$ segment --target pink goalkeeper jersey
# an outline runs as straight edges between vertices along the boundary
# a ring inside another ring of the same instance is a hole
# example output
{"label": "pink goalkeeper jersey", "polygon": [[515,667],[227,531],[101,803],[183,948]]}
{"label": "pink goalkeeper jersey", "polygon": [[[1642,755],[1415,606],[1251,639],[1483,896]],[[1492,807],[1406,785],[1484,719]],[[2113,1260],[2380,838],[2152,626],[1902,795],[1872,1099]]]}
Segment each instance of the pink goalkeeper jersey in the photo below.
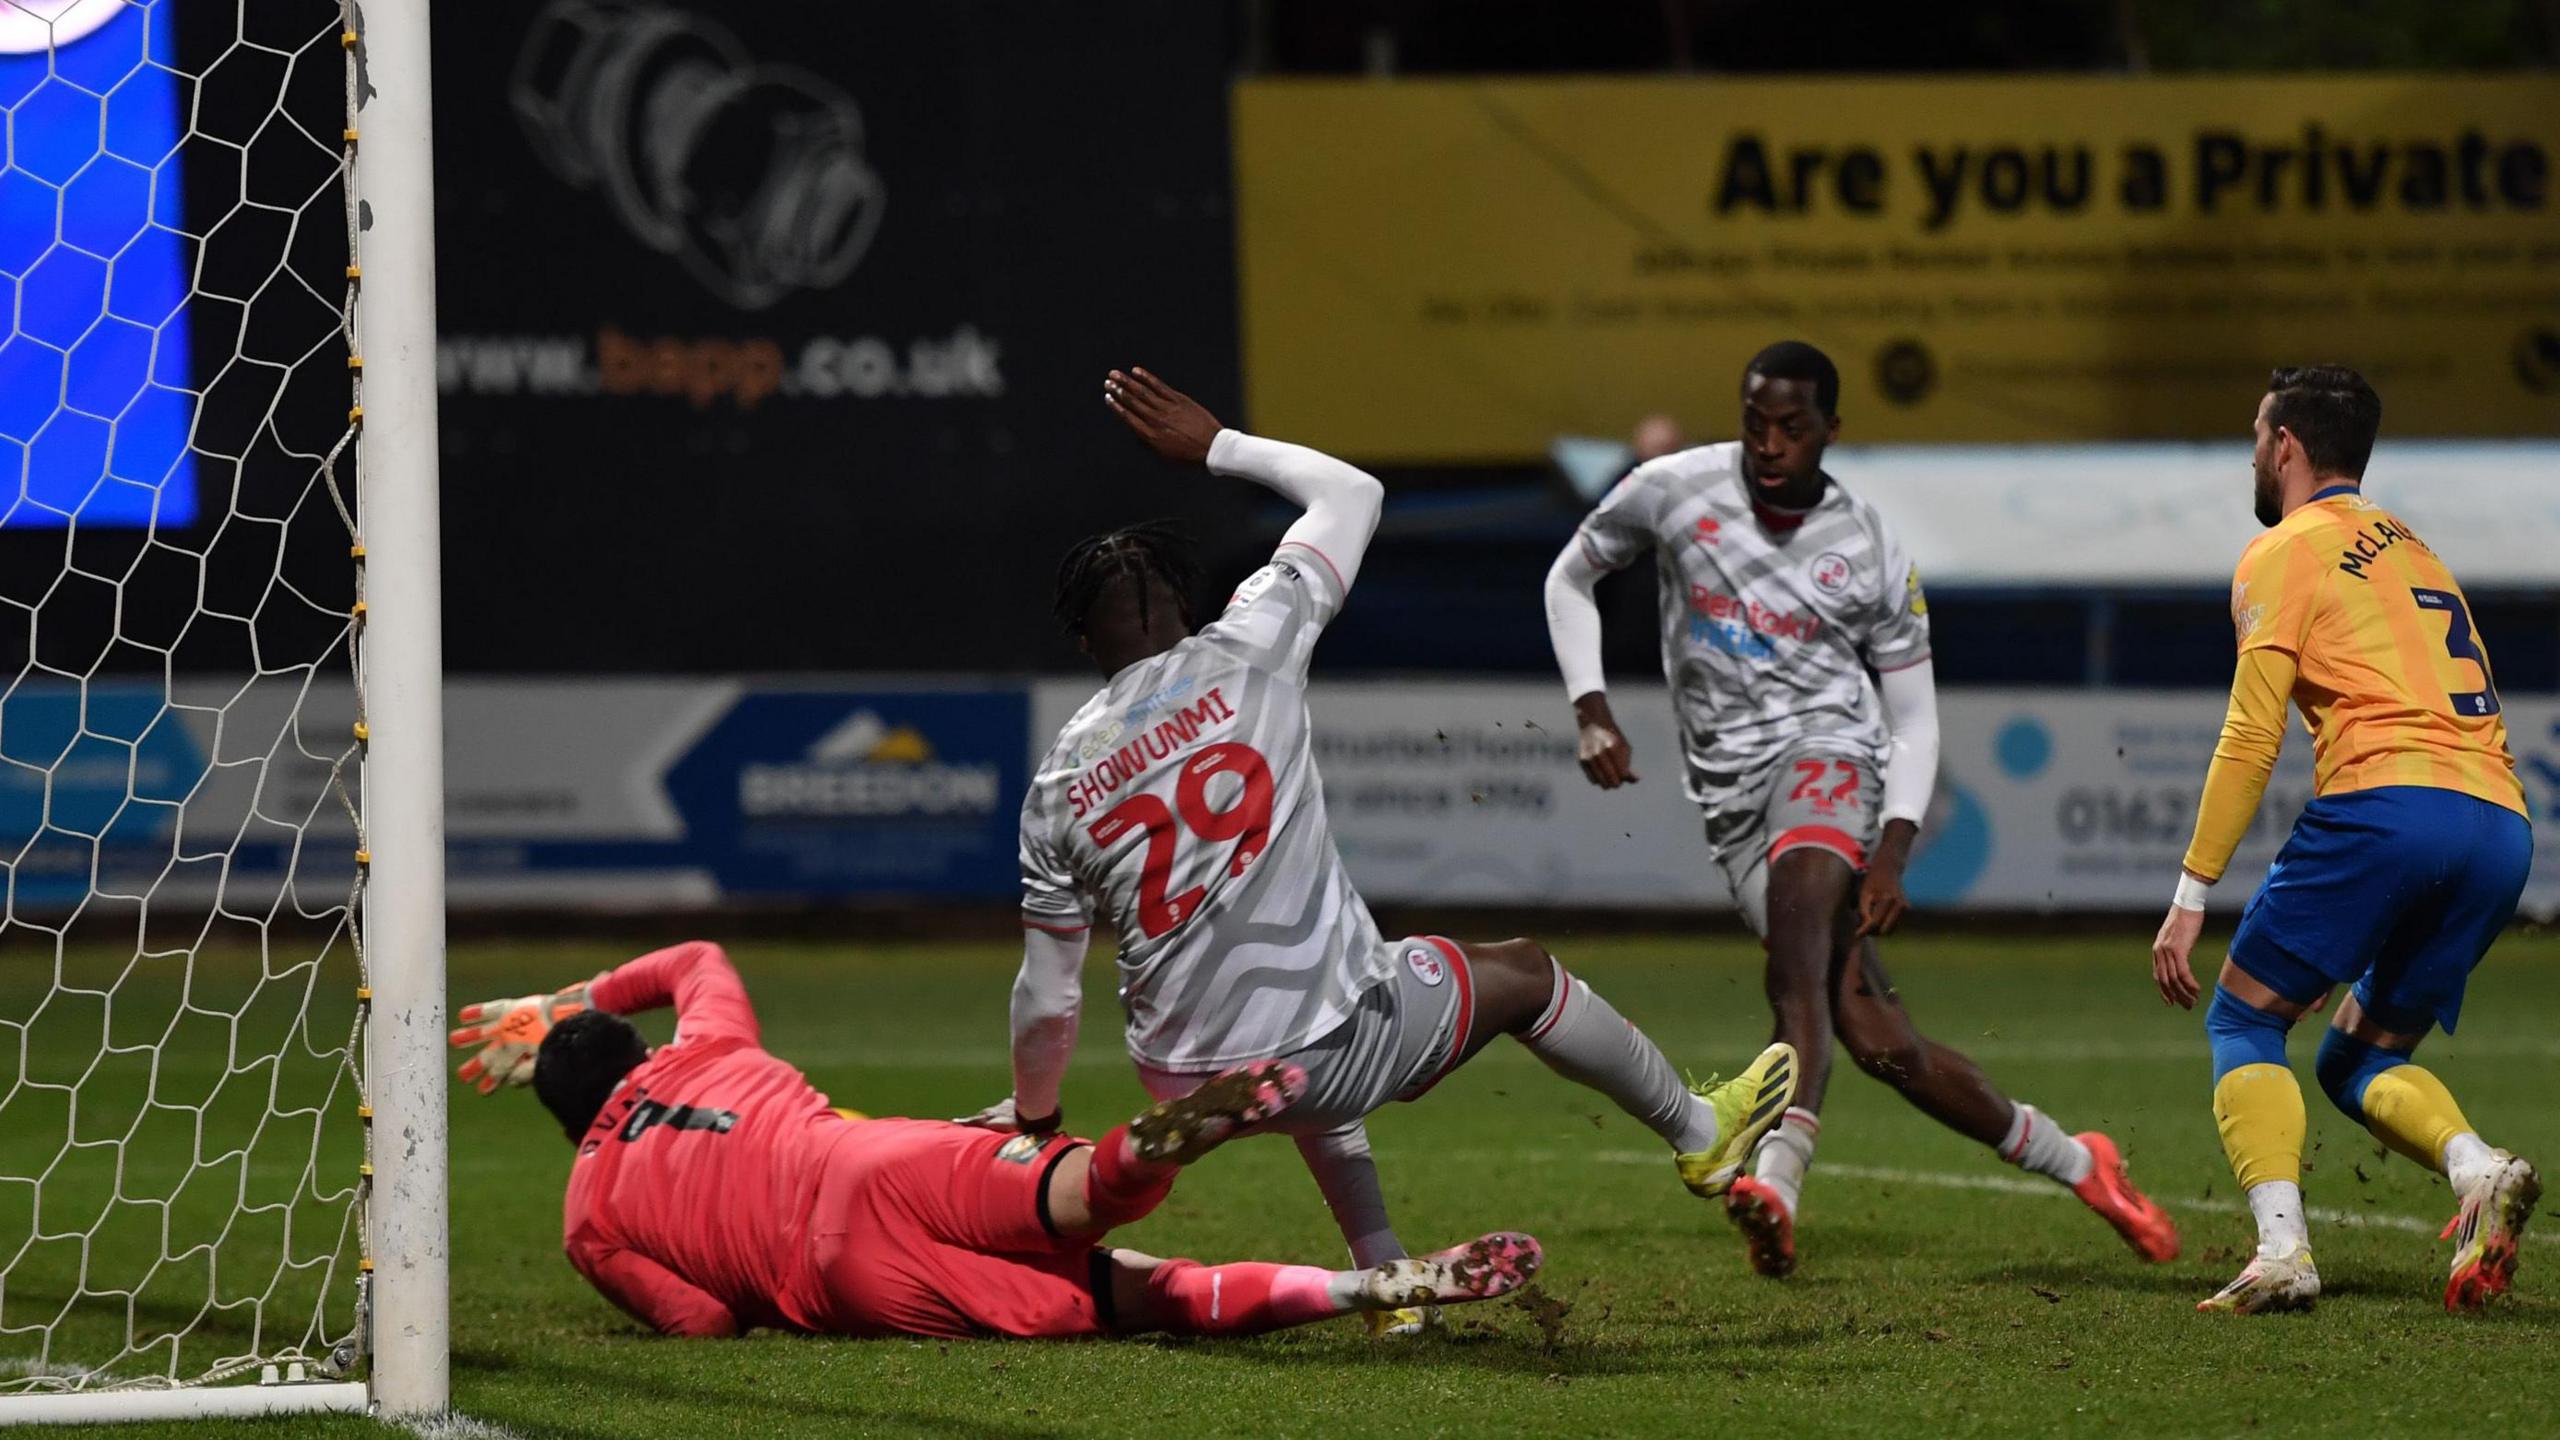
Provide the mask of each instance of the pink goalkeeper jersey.
{"label": "pink goalkeeper jersey", "polygon": [[822,1302],[821,1282],[805,1242],[820,1183],[830,1162],[860,1143],[864,1126],[843,1119],[795,1067],[761,1049],[759,1027],[743,984],[719,946],[697,941],[651,953],[619,967],[593,985],[589,998],[597,1008],[623,1015],[674,1004],[677,1036],[629,1074],[581,1140],[565,1198],[564,1241],[570,1262],[609,1299],[669,1335],[725,1335],[762,1325],[809,1330]]}

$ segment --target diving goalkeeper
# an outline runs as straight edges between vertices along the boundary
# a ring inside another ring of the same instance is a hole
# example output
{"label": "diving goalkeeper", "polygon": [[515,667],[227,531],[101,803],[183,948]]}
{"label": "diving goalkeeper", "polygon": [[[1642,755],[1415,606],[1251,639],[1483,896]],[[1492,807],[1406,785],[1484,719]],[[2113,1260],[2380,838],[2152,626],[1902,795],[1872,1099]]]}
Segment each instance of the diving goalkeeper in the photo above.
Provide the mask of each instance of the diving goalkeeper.
{"label": "diving goalkeeper", "polygon": [[[758,1327],[846,1335],[1067,1337],[1152,1332],[1247,1335],[1350,1313],[1494,1298],[1527,1282],[1542,1259],[1535,1239],[1499,1232],[1436,1255],[1347,1272],[1295,1265],[1162,1260],[1100,1243],[1109,1230],[1147,1215],[1167,1196],[1181,1166],[1288,1109],[1307,1083],[1299,1067],[1272,1060],[1238,1068],[1090,1143],[1064,1135],[1012,1135],[942,1121],[848,1118],[790,1064],[764,1051],[744,984],[718,945],[696,941],[656,951],[565,991],[465,1007],[453,1044],[478,1050],[459,1072],[486,1092],[527,1080],[578,1148],[565,1196],[565,1248],[572,1265],[614,1304],[666,1335],[721,1338]],[[673,1004],[676,1037],[653,1051],[624,1016]]]}

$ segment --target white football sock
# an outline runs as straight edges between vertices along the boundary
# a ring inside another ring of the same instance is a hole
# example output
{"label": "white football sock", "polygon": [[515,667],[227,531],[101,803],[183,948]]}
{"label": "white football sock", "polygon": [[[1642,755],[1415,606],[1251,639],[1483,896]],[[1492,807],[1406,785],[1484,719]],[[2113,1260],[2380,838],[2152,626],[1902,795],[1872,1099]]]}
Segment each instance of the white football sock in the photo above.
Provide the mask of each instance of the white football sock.
{"label": "white football sock", "polygon": [[1774,1191],[1792,1218],[1799,1208],[1801,1191],[1814,1151],[1820,1126],[1817,1114],[1799,1107],[1790,1107],[1756,1147],[1751,1168],[1754,1177]]}
{"label": "white football sock", "polygon": [[1332,1272],[1324,1283],[1328,1297],[1340,1310],[1347,1312],[1360,1308],[1376,1268],[1372,1266],[1354,1270]]}
{"label": "white football sock", "polygon": [[1560,964],[1553,964],[1553,988],[1547,1009],[1519,1038],[1532,1053],[1560,1075],[1600,1091],[1684,1154],[1712,1149],[1719,1136],[1713,1108],[1691,1093],[1656,1046],[1593,990],[1568,974]]}
{"label": "white football sock", "polygon": [[2445,1144],[2442,1157],[2448,1180],[2457,1194],[2490,1177],[2501,1162],[2498,1154],[2475,1133],[2466,1131],[2449,1138]]}
{"label": "white football sock", "polygon": [[2068,1186],[2078,1186],[2092,1171],[2095,1160],[2088,1148],[2034,1106],[2018,1102],[2009,1131],[1997,1149],[2002,1158],[2028,1172],[2046,1176]]}
{"label": "white football sock", "polygon": [[2308,1237],[2302,1192],[2298,1183],[2286,1181],[2268,1181],[2251,1188],[2246,1194],[2260,1234],[2259,1258],[2276,1259],[2286,1258],[2307,1247]]}

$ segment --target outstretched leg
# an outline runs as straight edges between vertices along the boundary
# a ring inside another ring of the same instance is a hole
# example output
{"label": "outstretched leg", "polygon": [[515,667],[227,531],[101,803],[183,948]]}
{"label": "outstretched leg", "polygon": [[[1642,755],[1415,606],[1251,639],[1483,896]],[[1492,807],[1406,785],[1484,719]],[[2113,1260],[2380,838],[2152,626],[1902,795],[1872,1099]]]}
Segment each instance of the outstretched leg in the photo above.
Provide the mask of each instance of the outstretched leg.
{"label": "outstretched leg", "polygon": [[[2070,1184],[2086,1175],[2090,1157],[2049,1121],[2039,1127],[2028,1123],[2032,1110],[2004,1096],[1969,1057],[1920,1033],[1882,966],[1872,939],[1851,939],[1835,961],[1832,989],[1836,1034],[1858,1068],[1892,1087],[1916,1108],[1967,1138],[2001,1149],[2004,1158]],[[2053,1153],[2029,1159],[2023,1152],[2020,1132],[2028,1132],[2024,1144],[2035,1144],[2037,1132],[2054,1137]]]}
{"label": "outstretched leg", "polygon": [[1920,1033],[1884,970],[1873,939],[1852,939],[1839,957],[1833,988],[1835,1021],[1841,1041],[1861,1070],[1887,1083],[1920,1110],[1959,1133],[1991,1147],[2007,1162],[2069,1187],[2147,1261],[2162,1262],[2176,1258],[2181,1244],[2172,1219],[2130,1183],[2116,1142],[2101,1132],[2070,1133],[2037,1108],[2004,1095],[1969,1057]]}
{"label": "outstretched leg", "polygon": [[1306,1074],[1296,1064],[1266,1060],[1220,1073],[1182,1097],[1163,1101],[1126,1124],[1114,1128],[1093,1145],[1063,1158],[1051,1169],[1042,1198],[1050,1226],[1063,1236],[1097,1236],[1150,1214],[1169,1193],[1181,1166],[1200,1158],[1239,1131],[1275,1119],[1305,1092]]}
{"label": "outstretched leg", "polygon": [[1475,994],[1475,1020],[1462,1055],[1470,1055],[1499,1035],[1511,1035],[1558,1074],[1598,1091],[1671,1144],[1684,1183],[1702,1197],[1722,1194],[1759,1137],[1775,1122],[1796,1087],[1793,1051],[1772,1046],[1730,1083],[1694,1090],[1681,1079],[1657,1046],[1593,989],[1532,940],[1516,939],[1464,947]]}
{"label": "outstretched leg", "polygon": [[1536,1239],[1524,1234],[1497,1232],[1431,1256],[1402,1259],[1362,1270],[1330,1271],[1311,1266],[1245,1262],[1211,1266],[1185,1259],[1159,1260],[1125,1250],[1111,1251],[1114,1306],[1121,1330],[1219,1336],[1251,1335],[1357,1312],[1381,1312],[1492,1299],[1513,1292],[1535,1275],[1544,1257]]}

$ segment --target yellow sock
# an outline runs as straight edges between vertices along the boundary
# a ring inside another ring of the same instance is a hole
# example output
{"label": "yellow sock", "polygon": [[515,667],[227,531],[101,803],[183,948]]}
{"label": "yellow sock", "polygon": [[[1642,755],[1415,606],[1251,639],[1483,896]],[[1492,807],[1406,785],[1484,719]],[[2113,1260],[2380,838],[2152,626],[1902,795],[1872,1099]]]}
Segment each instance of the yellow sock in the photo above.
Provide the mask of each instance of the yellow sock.
{"label": "yellow sock", "polygon": [[2301,1157],[2307,1126],[2304,1103],[2298,1082],[2288,1066],[2258,1063],[2239,1066],[2222,1077],[2214,1091],[2214,1109],[2226,1155],[2244,1192],[2260,1184],[2277,1180],[2299,1184]]}
{"label": "yellow sock", "polygon": [[2444,1174],[2444,1151],[2447,1140],[2472,1129],[2454,1098],[2438,1078],[2412,1063],[2380,1072],[2367,1082],[2362,1104],[2367,1128],[2386,1145],[2431,1170]]}

